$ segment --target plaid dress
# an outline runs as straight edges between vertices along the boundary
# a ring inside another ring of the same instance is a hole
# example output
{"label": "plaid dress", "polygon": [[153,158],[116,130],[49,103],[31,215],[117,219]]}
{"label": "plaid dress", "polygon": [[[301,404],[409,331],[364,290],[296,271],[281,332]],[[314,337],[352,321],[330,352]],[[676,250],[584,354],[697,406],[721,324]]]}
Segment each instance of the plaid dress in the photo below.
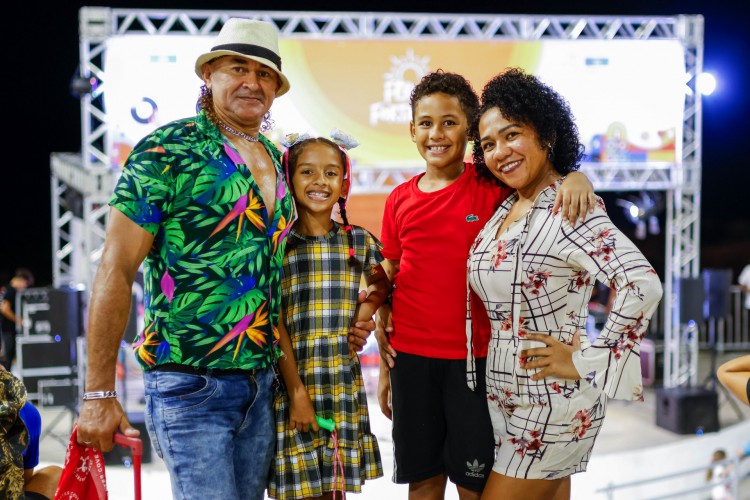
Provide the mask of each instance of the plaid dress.
{"label": "plaid dress", "polygon": [[[383,475],[378,443],[371,431],[361,368],[358,357],[349,358],[347,335],[354,316],[361,277],[366,276],[383,260],[380,242],[363,228],[353,226],[355,255],[363,266],[348,265],[348,242],[346,232],[335,222],[333,229],[324,236],[304,236],[291,229],[288,244],[288,252],[283,265],[282,288],[282,306],[302,380],[309,393],[317,415],[335,420],[338,436],[339,455],[343,461],[345,491],[358,493],[366,479],[375,479]],[[341,491],[341,477],[334,486],[333,442],[330,433],[322,428],[317,432],[300,432],[288,429],[290,403],[284,389],[276,398],[277,450],[271,473],[269,497],[281,499],[294,499],[319,496],[335,489]]]}

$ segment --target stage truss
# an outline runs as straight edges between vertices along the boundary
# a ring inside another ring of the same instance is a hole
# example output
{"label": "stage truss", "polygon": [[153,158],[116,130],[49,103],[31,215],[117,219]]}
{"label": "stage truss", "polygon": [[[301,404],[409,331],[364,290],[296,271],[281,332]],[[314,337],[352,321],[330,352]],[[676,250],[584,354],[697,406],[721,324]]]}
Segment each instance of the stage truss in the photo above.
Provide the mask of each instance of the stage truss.
{"label": "stage truss", "polygon": [[[196,11],[115,9],[104,7],[83,7],[80,11],[80,77],[93,83],[94,91],[82,98],[81,154],[53,153],[51,157],[53,236],[53,274],[55,286],[83,283],[89,290],[102,252],[108,204],[116,176],[111,170],[105,145],[108,132],[103,101],[108,82],[102,63],[108,37],[130,34],[147,35],[186,34],[215,35],[229,17],[257,18],[274,23],[284,37],[319,39],[351,38],[388,39],[429,38],[443,40],[530,40],[551,39],[574,40],[679,40],[684,48],[686,83],[681,161],[674,163],[586,163],[581,168],[592,181],[597,191],[632,191],[657,190],[667,192],[667,211],[664,309],[664,386],[670,387],[697,382],[697,338],[692,329],[680,323],[680,278],[699,277],[699,255],[701,184],[701,99],[696,90],[696,77],[703,69],[703,17],[699,15],[679,15],[671,17],[642,17],[430,14],[424,13],[371,13],[244,11]],[[356,172],[355,193],[386,193],[418,171],[412,170],[362,168]],[[82,208],[77,214],[70,202],[72,192],[83,197]]]}

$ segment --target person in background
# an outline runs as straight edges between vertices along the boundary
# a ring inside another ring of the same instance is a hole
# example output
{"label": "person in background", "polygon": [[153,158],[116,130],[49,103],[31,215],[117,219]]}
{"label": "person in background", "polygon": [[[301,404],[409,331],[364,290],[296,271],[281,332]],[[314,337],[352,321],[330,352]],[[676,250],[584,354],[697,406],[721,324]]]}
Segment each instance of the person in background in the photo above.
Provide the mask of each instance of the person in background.
{"label": "person in background", "polygon": [[745,295],[744,305],[746,309],[750,310],[750,262],[745,265],[738,278],[738,283],[742,291]]}
{"label": "person in background", "polygon": [[0,329],[2,332],[2,341],[0,345],[0,363],[7,367],[8,370],[12,370],[16,355],[16,337],[21,328],[21,322],[20,311],[15,311],[17,294],[34,285],[34,275],[28,268],[19,268],[15,272],[13,277],[5,288],[5,292],[0,300]]}
{"label": "person in background", "polygon": [[728,361],[719,366],[717,370],[717,376],[722,385],[726,388],[739,400],[746,405],[750,405],[750,355],[743,355]]}
{"label": "person in background", "polygon": [[27,399],[27,392],[23,383],[2,365],[0,365],[0,499],[7,500],[18,500],[24,498],[24,476],[23,453],[28,444],[29,434],[23,421],[20,417],[20,412]]}
{"label": "person in background", "polygon": [[20,412],[20,417],[26,425],[29,436],[28,444],[23,453],[25,496],[26,500],[49,500],[53,498],[62,473],[62,468],[56,465],[50,465],[37,469],[40,459],[40,440],[42,429],[42,420],[39,411],[30,401],[26,401]]}
{"label": "person in background", "polygon": [[706,473],[706,482],[710,483],[715,485],[711,489],[711,500],[734,500],[731,490],[731,485],[724,482],[731,476],[733,472],[731,463],[726,463],[728,456],[726,450],[722,449],[718,449],[713,452],[710,466]]}

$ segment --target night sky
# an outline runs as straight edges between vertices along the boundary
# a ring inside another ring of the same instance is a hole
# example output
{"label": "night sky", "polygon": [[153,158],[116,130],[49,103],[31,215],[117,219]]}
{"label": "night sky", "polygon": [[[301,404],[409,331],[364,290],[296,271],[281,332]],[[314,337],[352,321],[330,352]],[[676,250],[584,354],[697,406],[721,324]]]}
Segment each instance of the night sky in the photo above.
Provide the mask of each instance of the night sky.
{"label": "night sky", "polygon": [[[750,37],[746,19],[735,2],[659,1],[603,2],[599,1],[506,3],[471,0],[461,2],[383,1],[351,4],[332,0],[259,4],[222,1],[201,2],[184,0],[156,2],[111,2],[98,5],[118,8],[247,10],[255,7],[259,10],[406,12],[431,12],[477,14],[562,14],[666,16],[681,14],[701,14],[705,17],[704,70],[716,72],[719,82],[718,92],[703,99],[703,174],[701,228],[701,267],[733,268],[735,281],[738,272],[750,259],[750,212],[747,201],[750,182],[750,166],[747,159],[750,129],[746,124],[750,111],[748,103],[749,73],[746,52],[750,45]],[[5,89],[3,102],[7,156],[0,183],[0,212],[2,219],[0,242],[0,282],[6,282],[15,268],[22,266],[31,268],[37,276],[37,286],[49,285],[52,279],[50,181],[50,153],[55,152],[77,152],[81,146],[81,121],[80,102],[70,94],[69,85],[78,65],[78,14],[80,6],[97,4],[66,1],[45,8],[26,2],[16,2],[6,11],[3,85]],[[658,270],[663,269],[665,237],[663,233],[640,241],[639,245]],[[614,194],[605,194],[611,217],[626,233],[633,228],[618,214],[622,211],[613,205]]]}

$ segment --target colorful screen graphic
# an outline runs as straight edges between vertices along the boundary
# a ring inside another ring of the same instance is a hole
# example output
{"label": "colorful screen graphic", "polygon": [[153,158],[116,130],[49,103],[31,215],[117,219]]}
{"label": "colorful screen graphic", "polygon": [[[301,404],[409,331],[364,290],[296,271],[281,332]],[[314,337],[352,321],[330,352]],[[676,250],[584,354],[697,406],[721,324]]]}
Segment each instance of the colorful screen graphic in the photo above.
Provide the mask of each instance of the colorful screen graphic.
{"label": "colorful screen graphic", "polygon": [[[291,91],[274,102],[271,113],[275,126],[268,136],[276,142],[287,133],[302,132],[325,136],[336,127],[356,137],[362,145],[351,151],[353,160],[363,167],[396,168],[418,168],[423,165],[409,135],[409,93],[423,74],[439,69],[461,73],[469,79],[478,93],[486,81],[504,68],[517,65],[537,75],[568,99],[576,118],[589,161],[646,162],[677,162],[681,139],[685,87],[685,67],[682,45],[676,40],[550,40],[525,42],[511,41],[411,40],[362,40],[348,39],[283,39],[280,44],[284,71],[292,85]],[[201,81],[192,71],[196,56],[211,47],[212,38],[184,35],[140,35],[109,38],[105,54],[104,100],[109,130],[107,150],[113,167],[120,167],[135,143],[154,128],[173,119],[194,115]]]}

